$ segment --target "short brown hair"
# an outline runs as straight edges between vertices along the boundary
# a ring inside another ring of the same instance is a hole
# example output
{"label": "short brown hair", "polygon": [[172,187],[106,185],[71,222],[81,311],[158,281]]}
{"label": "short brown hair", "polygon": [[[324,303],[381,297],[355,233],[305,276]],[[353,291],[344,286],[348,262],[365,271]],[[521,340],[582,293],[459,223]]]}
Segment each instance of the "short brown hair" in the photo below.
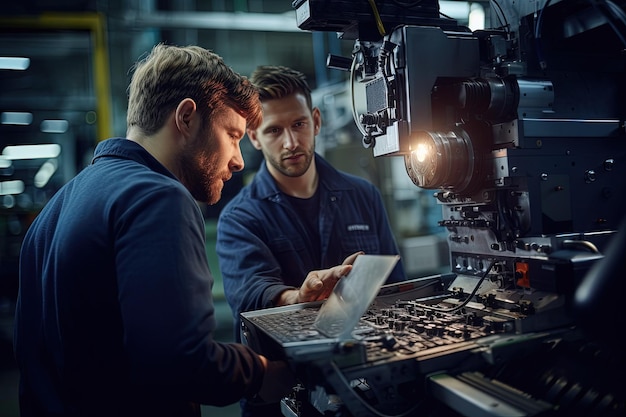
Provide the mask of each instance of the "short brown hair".
{"label": "short brown hair", "polygon": [[310,88],[303,73],[288,67],[282,66],[271,66],[267,65],[257,67],[250,77],[250,81],[259,89],[259,96],[262,101],[273,99],[279,99],[295,93],[301,93],[305,96],[309,109],[313,108]]}
{"label": "short brown hair", "polygon": [[220,56],[209,50],[196,46],[179,47],[160,43],[153,47],[148,56],[136,63],[128,91],[129,96],[127,118],[127,127],[137,127],[146,135],[154,134],[163,126],[167,118],[183,99],[190,98],[195,101],[204,121],[209,120],[212,115],[228,107],[233,109],[247,120],[248,127],[255,129],[261,122],[262,112],[256,89],[246,77],[240,75],[227,66]]}

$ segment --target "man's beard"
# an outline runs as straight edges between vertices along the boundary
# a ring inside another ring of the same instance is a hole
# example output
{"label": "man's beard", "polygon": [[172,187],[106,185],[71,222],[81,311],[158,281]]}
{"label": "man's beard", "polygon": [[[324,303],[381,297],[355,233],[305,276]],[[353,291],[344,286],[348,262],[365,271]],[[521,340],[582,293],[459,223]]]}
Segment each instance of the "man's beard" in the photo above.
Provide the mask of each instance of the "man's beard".
{"label": "man's beard", "polygon": [[288,166],[284,163],[283,158],[302,152],[302,149],[297,149],[293,152],[283,153],[276,159],[270,155],[266,158],[273,167],[287,177],[299,177],[308,171],[314,156],[315,142],[312,146],[304,151],[305,157],[305,162],[297,167],[292,166]]}
{"label": "man's beard", "polygon": [[184,150],[180,158],[180,162],[181,181],[190,192],[195,200],[211,205],[215,204],[220,200],[223,187],[223,181],[218,164],[219,157],[211,145],[208,149],[204,146],[200,146],[200,140],[196,138],[197,144],[195,142]]}

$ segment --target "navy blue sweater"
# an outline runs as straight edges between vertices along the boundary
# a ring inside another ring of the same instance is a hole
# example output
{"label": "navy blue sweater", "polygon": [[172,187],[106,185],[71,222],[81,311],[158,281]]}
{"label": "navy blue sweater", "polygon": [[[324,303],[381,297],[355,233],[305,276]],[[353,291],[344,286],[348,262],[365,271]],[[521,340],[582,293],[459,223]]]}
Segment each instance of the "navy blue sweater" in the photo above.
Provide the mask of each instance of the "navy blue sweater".
{"label": "navy blue sweater", "polygon": [[235,402],[242,396],[253,395],[260,388],[263,372],[259,357],[245,346],[215,342],[211,337],[216,325],[211,291],[213,280],[206,260],[204,219],[197,204],[183,185],[164,167],[138,144],[127,139],[116,138],[103,141],[97,146],[92,163],[58,191],[35,219],[24,238],[20,264],[20,287],[16,313],[14,347],[21,375],[20,394],[22,416],[175,416],[199,415],[198,403],[224,405]]}
{"label": "navy blue sweater", "polygon": [[[237,196],[230,201],[221,213],[218,223],[216,248],[226,296],[235,317],[235,337],[240,337],[237,326],[240,312],[271,307],[276,296],[284,290],[301,286],[308,272],[340,265],[346,257],[358,251],[363,251],[368,254],[400,254],[378,189],[367,180],[335,169],[317,153],[315,161],[319,176],[319,205],[318,218],[313,222],[318,228],[317,238],[311,238],[305,221],[279,189],[264,162],[250,184],[242,189]],[[403,264],[399,262],[389,278],[388,283],[406,280]]]}

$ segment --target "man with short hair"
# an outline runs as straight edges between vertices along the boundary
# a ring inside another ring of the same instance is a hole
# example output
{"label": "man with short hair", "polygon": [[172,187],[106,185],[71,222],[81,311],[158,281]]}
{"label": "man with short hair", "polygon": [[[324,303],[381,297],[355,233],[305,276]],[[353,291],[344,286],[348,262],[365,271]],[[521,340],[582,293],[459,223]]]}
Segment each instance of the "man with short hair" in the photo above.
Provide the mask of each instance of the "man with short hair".
{"label": "man with short hair", "polygon": [[[375,254],[400,254],[379,191],[367,180],[335,169],[315,151],[315,136],[319,133],[322,123],[320,110],[312,105],[311,91],[302,72],[282,66],[260,66],[251,76],[252,83],[258,88],[262,105],[263,121],[256,127],[247,128],[248,137],[255,148],[263,153],[264,161],[250,184],[242,189],[222,210],[218,222],[216,247],[226,296],[235,318],[235,337],[239,340],[239,312],[325,299],[329,296],[339,277],[334,276],[320,277],[317,270],[351,264],[360,253]],[[258,407],[245,399],[242,403],[243,416],[281,415],[279,405]],[[407,279],[400,261],[387,282],[397,282]]]}

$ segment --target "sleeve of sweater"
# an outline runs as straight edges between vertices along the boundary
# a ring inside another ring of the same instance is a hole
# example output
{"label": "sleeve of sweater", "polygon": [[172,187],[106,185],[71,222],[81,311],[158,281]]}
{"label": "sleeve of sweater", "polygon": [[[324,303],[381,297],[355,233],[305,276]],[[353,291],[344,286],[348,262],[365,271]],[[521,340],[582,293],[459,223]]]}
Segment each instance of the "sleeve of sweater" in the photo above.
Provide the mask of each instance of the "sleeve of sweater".
{"label": "sleeve of sweater", "polygon": [[222,212],[218,221],[216,250],[219,258],[220,270],[222,274],[226,296],[236,319],[240,312],[261,309],[273,306],[273,301],[280,292],[293,287],[285,284],[282,278],[282,271],[276,256],[268,246],[263,236],[267,230],[258,222],[262,221],[256,214],[235,205],[230,204]]}

